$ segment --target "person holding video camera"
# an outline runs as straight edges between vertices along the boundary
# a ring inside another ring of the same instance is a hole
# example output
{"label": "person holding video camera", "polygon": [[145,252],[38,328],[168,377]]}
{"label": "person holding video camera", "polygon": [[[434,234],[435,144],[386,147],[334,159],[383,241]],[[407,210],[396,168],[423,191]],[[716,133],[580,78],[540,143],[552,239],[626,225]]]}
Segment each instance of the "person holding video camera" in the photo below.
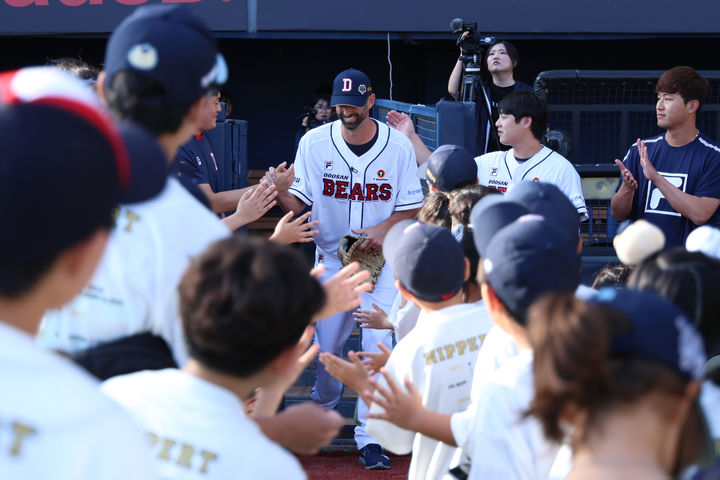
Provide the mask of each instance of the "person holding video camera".
{"label": "person holding video camera", "polygon": [[300,139],[310,130],[314,128],[325,124],[336,119],[335,110],[330,105],[331,92],[328,87],[322,87],[315,91],[309,104],[307,105],[301,118],[300,126],[296,134],[294,152],[296,152]]}
{"label": "person holding video camera", "polygon": [[[482,95],[478,94],[476,99],[479,131],[477,137],[475,154],[479,155],[493,151],[509,149],[509,146],[502,145],[498,140],[493,126],[498,119],[498,104],[509,92],[521,90],[532,91],[532,87],[515,79],[515,75],[519,59],[518,50],[510,42],[503,40],[497,40],[488,48],[483,70],[490,74],[490,81],[482,83]],[[459,100],[463,98],[461,90],[467,55],[463,55],[462,46],[464,40],[473,33],[467,29],[462,35],[458,43],[460,47],[460,55],[450,75],[448,82],[448,91],[450,95]],[[491,113],[491,119],[488,115],[489,109]],[[481,103],[486,101],[487,105]]]}

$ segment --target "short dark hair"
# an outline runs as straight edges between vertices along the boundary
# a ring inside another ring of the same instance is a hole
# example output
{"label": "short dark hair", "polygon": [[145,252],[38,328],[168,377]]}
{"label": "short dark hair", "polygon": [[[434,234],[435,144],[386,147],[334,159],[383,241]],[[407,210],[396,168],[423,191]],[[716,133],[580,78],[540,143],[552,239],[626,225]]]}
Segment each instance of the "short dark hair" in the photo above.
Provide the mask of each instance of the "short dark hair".
{"label": "short dark hair", "polygon": [[40,251],[38,256],[34,257],[31,262],[26,263],[21,266],[17,266],[3,267],[0,271],[0,297],[12,298],[16,298],[29,291],[50,268],[62,252],[55,251],[50,254],[43,255]]}
{"label": "short dark hair", "polygon": [[498,110],[500,114],[511,115],[515,116],[515,122],[519,123],[522,118],[530,117],[532,121],[531,126],[531,131],[534,137],[541,141],[546,131],[548,115],[548,110],[546,104],[532,92],[526,91],[514,91],[505,96],[499,105]]}
{"label": "short dark hair", "polygon": [[296,343],[314,316],[325,304],[325,292],[319,282],[309,274],[310,266],[298,252],[286,246],[236,235],[214,243],[200,256],[192,262],[180,283],[180,312],[190,356],[211,369],[237,377],[246,377],[259,372],[284,350]]}
{"label": "short dark hair", "polygon": [[679,247],[657,253],[644,260],[635,270],[628,281],[628,285],[633,288],[652,291],[669,300],[685,311],[702,335],[708,352],[711,356],[720,353],[720,322],[717,317],[720,310],[720,298],[717,288],[720,283],[720,261],[699,252],[689,252],[683,248]]}
{"label": "short dark hair", "polygon": [[183,104],[172,104],[167,101],[165,88],[159,83],[149,77],[130,71],[120,71],[110,80],[105,82],[104,91],[107,103],[114,116],[120,120],[136,123],[144,127],[155,136],[176,132],[180,127],[191,106],[196,100]]}
{"label": "short dark hair", "polygon": [[686,66],[677,66],[665,72],[658,81],[656,88],[656,93],[679,93],[686,104],[692,100],[698,100],[701,107],[704,104],[709,91],[709,84],[708,80],[700,76],[693,68]]}

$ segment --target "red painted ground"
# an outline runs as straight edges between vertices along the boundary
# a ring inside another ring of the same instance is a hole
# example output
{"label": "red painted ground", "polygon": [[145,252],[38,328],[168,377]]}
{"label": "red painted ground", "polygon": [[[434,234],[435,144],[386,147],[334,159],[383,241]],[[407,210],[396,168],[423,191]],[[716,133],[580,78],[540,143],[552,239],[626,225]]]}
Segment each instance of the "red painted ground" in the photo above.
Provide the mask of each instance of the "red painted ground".
{"label": "red painted ground", "polygon": [[339,479],[348,480],[357,479],[378,480],[407,478],[410,456],[399,456],[389,455],[392,469],[386,470],[365,470],[358,460],[357,452],[322,452],[315,456],[298,456],[298,457],[310,480],[322,480]]}

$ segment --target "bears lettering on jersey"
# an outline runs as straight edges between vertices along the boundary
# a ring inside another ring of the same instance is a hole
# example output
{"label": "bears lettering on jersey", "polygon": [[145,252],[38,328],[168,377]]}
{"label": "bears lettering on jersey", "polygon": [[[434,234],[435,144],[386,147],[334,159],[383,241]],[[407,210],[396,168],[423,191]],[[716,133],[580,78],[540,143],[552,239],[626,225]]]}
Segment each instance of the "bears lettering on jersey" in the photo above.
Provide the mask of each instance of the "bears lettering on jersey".
{"label": "bears lettering on jersey", "polygon": [[323,178],[323,188],[322,195],[329,197],[334,197],[340,199],[348,199],[354,201],[389,201],[392,197],[392,185],[386,183],[381,185],[370,183],[363,185],[357,182],[351,187],[349,181],[338,180]]}

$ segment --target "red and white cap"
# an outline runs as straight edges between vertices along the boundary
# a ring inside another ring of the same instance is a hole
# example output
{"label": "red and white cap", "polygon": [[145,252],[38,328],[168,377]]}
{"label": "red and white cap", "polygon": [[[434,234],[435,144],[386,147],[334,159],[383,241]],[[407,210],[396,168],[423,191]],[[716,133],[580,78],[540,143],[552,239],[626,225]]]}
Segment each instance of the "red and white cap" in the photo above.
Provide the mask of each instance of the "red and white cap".
{"label": "red and white cap", "polygon": [[64,72],[48,67],[33,67],[0,74],[0,144],[3,150],[0,165],[0,248],[3,262],[22,262],[29,255],[43,255],[53,251],[58,252],[84,238],[97,228],[109,225],[112,208],[119,203],[131,203],[146,200],[159,193],[165,187],[167,159],[152,135],[137,125],[115,123],[92,91],[81,81]]}

